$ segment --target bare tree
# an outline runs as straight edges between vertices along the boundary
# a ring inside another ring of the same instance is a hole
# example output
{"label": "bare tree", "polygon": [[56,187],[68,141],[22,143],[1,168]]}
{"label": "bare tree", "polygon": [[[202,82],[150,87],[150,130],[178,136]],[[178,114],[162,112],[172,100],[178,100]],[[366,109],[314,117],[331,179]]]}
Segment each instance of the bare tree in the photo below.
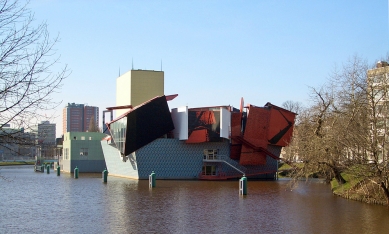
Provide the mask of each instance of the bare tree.
{"label": "bare tree", "polygon": [[299,142],[297,146],[299,158],[303,163],[303,168],[297,168],[294,175],[296,179],[302,177],[307,177],[317,173],[326,176],[329,181],[333,178],[337,179],[339,183],[344,183],[345,181],[341,175],[342,169],[341,161],[342,152],[338,146],[336,128],[334,127],[338,122],[337,114],[334,114],[334,93],[330,90],[323,88],[319,90],[312,88],[312,95],[313,105],[302,113],[301,112],[300,121],[296,127],[298,136],[293,139]]}
{"label": "bare tree", "polygon": [[94,116],[91,116],[88,129],[88,132],[101,132],[101,131],[97,125],[95,120]]}
{"label": "bare tree", "polygon": [[295,167],[293,173],[294,179],[310,176],[315,173],[326,176],[328,180],[335,179],[341,184],[345,183],[343,172],[358,182],[352,189],[357,192],[359,186],[363,186],[363,199],[385,199],[389,206],[389,169],[388,165],[389,151],[389,126],[388,122],[389,112],[389,66],[369,70],[367,62],[354,55],[340,70],[335,70],[327,84],[319,89],[312,89],[312,105],[300,114],[300,121],[296,127],[297,131],[292,145],[303,163],[303,167]]}
{"label": "bare tree", "polygon": [[[366,118],[365,130],[367,137],[359,139],[358,144],[363,150],[362,156],[357,155],[359,160],[353,160],[353,167],[349,167],[349,172],[359,179],[359,185],[363,185],[365,188],[370,186],[370,189],[365,189],[364,196],[369,197],[373,196],[376,199],[381,196],[389,206],[389,175],[388,158],[389,150],[388,146],[389,142],[389,126],[388,122],[389,112],[389,67],[386,62],[383,66],[368,70],[366,77],[364,109],[367,113]],[[381,192],[375,192],[374,187],[378,187]]]}
{"label": "bare tree", "polygon": [[290,100],[289,100],[282,103],[282,107],[287,110],[291,111],[297,114],[299,114],[303,109],[302,103],[301,102],[297,102]]}
{"label": "bare tree", "polygon": [[[46,110],[51,110],[60,104],[51,100],[51,95],[59,90],[63,81],[69,73],[65,65],[58,73],[52,73],[51,69],[57,64],[59,58],[55,54],[54,46],[58,41],[58,37],[50,38],[46,23],[36,24],[33,14],[28,8],[28,3],[17,1],[0,0],[0,136],[10,137],[12,134],[15,138],[19,133],[29,129],[45,116],[41,114]],[[22,129],[19,131],[6,131],[5,127],[11,123],[14,129]],[[0,145],[6,147],[2,140],[0,138]]]}

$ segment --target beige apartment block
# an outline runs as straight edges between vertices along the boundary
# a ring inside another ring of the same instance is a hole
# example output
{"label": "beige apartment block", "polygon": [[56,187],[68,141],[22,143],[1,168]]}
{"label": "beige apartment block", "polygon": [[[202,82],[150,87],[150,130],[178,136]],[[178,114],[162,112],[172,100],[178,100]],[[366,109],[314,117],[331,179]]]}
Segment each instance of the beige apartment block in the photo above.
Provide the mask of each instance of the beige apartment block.
{"label": "beige apartment block", "polygon": [[368,86],[369,90],[375,98],[379,105],[387,105],[389,100],[388,92],[389,90],[389,66],[388,62],[380,61],[376,63],[376,68],[368,70]]}
{"label": "beige apartment block", "polygon": [[[116,106],[120,106],[131,105],[134,107],[145,102],[146,101],[157,96],[161,96],[164,95],[164,71],[142,70],[131,70],[117,78],[116,83]],[[129,110],[127,109],[123,109],[119,110],[116,110],[116,116],[119,116]]]}
{"label": "beige apartment block", "polygon": [[[368,78],[367,82],[368,86],[368,94],[374,98],[374,104],[370,107],[374,109],[376,119],[375,129],[373,126],[371,130],[376,129],[377,137],[378,142],[382,142],[385,143],[389,141],[387,134],[389,123],[389,64],[384,61],[380,61],[376,63],[376,68],[368,70],[367,74]],[[387,160],[388,150],[385,144],[379,145],[380,151],[378,157],[379,162],[386,161]]]}

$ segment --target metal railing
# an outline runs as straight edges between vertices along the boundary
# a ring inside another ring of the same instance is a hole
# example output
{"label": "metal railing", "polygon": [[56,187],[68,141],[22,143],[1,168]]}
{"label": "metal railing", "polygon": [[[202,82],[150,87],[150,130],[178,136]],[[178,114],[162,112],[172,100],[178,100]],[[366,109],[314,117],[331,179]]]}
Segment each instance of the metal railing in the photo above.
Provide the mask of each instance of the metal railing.
{"label": "metal railing", "polygon": [[224,155],[203,155],[203,160],[211,161],[213,160],[218,161],[225,160],[226,156]]}
{"label": "metal railing", "polygon": [[245,174],[244,172],[233,165],[225,160],[226,158],[226,156],[224,155],[204,155],[203,157],[203,161],[214,162],[221,162],[226,164],[237,171],[243,174]]}

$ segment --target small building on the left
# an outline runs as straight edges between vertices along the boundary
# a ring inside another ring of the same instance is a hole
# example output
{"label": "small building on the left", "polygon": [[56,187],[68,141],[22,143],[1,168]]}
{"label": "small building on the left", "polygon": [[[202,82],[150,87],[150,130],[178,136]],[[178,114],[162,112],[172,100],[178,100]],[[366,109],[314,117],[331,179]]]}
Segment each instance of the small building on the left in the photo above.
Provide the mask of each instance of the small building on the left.
{"label": "small building on the left", "polygon": [[3,124],[0,130],[0,161],[30,160],[35,158],[36,150],[35,142],[36,136],[34,133],[25,131],[24,128],[11,128],[9,124]]}
{"label": "small building on the left", "polygon": [[80,172],[85,172],[89,173],[102,172],[106,167],[104,156],[102,149],[101,142],[102,139],[108,135],[98,132],[67,132],[64,134],[63,145],[63,154],[59,161],[60,167],[62,171],[68,172],[72,173],[77,166]]}

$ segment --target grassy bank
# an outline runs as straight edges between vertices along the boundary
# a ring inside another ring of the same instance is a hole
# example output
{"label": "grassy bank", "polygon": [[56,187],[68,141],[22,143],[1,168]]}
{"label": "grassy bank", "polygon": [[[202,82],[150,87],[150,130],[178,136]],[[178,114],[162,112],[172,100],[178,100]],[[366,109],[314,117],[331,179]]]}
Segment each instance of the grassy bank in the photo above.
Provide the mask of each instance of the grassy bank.
{"label": "grassy bank", "polygon": [[343,178],[346,180],[346,183],[340,185],[334,178],[331,182],[331,187],[334,194],[341,197],[348,199],[359,201],[371,204],[375,204],[386,205],[386,201],[382,191],[378,186],[370,182],[345,173],[342,173]]}
{"label": "grassy bank", "polygon": [[0,166],[7,166],[22,165],[33,165],[36,163],[33,161],[11,161],[1,162],[0,160]]}

